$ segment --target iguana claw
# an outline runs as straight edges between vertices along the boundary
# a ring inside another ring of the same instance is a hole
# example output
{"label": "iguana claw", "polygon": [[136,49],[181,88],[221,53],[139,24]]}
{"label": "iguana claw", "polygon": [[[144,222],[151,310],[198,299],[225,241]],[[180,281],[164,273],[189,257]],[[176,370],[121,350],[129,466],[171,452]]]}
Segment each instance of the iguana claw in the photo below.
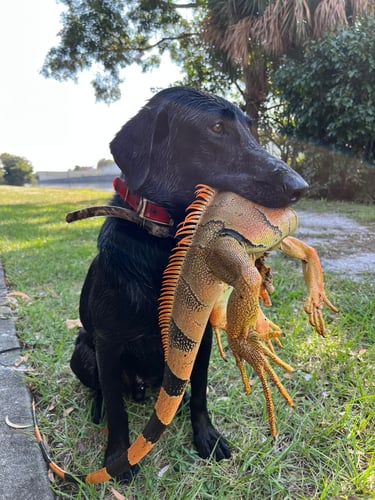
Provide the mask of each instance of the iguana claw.
{"label": "iguana claw", "polygon": [[309,322],[315,329],[320,335],[324,336],[325,332],[325,324],[322,312],[324,302],[333,312],[338,313],[338,309],[332,304],[326,296],[324,291],[310,290],[308,296],[305,301],[304,306],[304,311],[308,314]]}
{"label": "iguana claw", "polygon": [[236,360],[237,365],[240,371],[245,390],[245,392],[249,394],[251,390],[243,360],[247,361],[252,367],[261,380],[262,386],[265,397],[269,423],[271,434],[275,437],[277,433],[275,420],[274,407],[270,387],[267,378],[267,373],[275,384],[282,395],[290,406],[294,406],[293,401],[286,389],[281,382],[278,376],[272,368],[266,356],[287,371],[292,372],[293,368],[282,360],[259,339],[259,335],[254,331],[250,331],[247,338],[234,338],[228,337],[228,342]]}

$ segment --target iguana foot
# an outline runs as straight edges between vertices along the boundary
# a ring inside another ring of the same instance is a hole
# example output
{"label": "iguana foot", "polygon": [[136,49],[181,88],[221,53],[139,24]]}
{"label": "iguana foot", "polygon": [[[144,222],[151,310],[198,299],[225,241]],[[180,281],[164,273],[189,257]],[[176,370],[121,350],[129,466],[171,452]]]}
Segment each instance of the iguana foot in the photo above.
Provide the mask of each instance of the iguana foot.
{"label": "iguana foot", "polygon": [[266,358],[266,356],[273,360],[277,364],[289,372],[293,371],[293,368],[278,357],[275,353],[262,343],[255,331],[251,331],[247,338],[232,338],[228,337],[229,344],[233,352],[242,377],[246,392],[249,393],[249,386],[246,372],[244,372],[243,359],[251,365],[261,381],[266,402],[269,424],[272,436],[276,436],[277,433],[275,420],[274,407],[270,387],[267,378],[267,373],[275,384],[279,391],[290,406],[295,406],[292,399],[284,386]]}
{"label": "iguana foot", "polygon": [[225,361],[227,361],[226,355],[223,348],[221,340],[220,331],[219,327],[213,326],[213,328],[215,335],[216,340],[221,358]]}
{"label": "iguana foot", "polygon": [[337,313],[339,312],[337,308],[330,302],[325,293],[324,290],[314,288],[310,290],[308,296],[305,301],[304,306],[304,310],[308,315],[309,322],[315,329],[320,335],[325,336],[325,324],[322,312],[324,302],[333,312]]}

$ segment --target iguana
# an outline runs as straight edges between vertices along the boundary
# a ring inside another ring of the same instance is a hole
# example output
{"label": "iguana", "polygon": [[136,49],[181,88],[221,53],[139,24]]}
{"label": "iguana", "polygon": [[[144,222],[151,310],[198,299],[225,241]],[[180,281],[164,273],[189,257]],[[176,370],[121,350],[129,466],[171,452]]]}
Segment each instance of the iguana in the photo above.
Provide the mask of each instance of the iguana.
{"label": "iguana", "polygon": [[[267,379],[267,372],[289,404],[293,406],[293,401],[268,362],[267,357],[288,371],[293,369],[279,358],[267,343],[280,334],[280,329],[266,318],[259,307],[259,295],[266,299],[273,284],[267,278],[268,268],[261,264],[258,270],[254,262],[267,251],[278,247],[288,255],[302,259],[308,292],[305,309],[311,316],[311,322],[321,334],[325,330],[320,308],[324,302],[335,311],[334,307],[326,298],[319,260],[312,249],[303,243],[288,236],[297,228],[297,215],[291,208],[275,209],[261,207],[233,193],[218,192],[207,186],[199,186],[196,199],[189,207],[188,214],[175,235],[180,239],[170,258],[169,263],[164,273],[159,305],[159,321],[165,357],[165,366],[162,384],[153,413],[143,431],[124,454],[111,464],[81,478],[88,483],[100,483],[122,474],[136,464],[151,450],[174,417],[182,399],[191,374],[197,352],[208,320],[213,324],[214,328],[224,327],[228,337],[228,342],[240,369],[245,386],[247,380],[243,360],[250,363],[261,380],[266,399],[272,436],[276,434],[276,428],[271,394]],[[52,462],[43,448],[48,464],[59,476],[72,480],[73,476],[67,474]],[[226,306],[223,295],[228,285],[233,289]],[[95,215],[94,210],[85,209],[86,214],[70,220]],[[44,444],[35,421],[35,426],[38,442]],[[226,318],[222,313],[223,305],[226,310]]]}

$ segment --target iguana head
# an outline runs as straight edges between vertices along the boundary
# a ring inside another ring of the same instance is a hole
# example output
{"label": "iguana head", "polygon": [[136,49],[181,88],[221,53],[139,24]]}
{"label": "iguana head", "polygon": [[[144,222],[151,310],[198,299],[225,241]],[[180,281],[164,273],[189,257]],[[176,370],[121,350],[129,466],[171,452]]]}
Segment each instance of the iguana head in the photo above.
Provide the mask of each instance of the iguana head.
{"label": "iguana head", "polygon": [[231,234],[244,242],[244,243],[252,253],[262,253],[267,250],[270,250],[280,243],[284,238],[290,235],[296,230],[298,223],[298,218],[296,212],[290,208],[270,208],[261,206],[242,197],[234,193],[224,192],[219,192],[210,203],[202,217],[201,224],[202,225],[211,220],[217,221],[222,225],[221,234]]}

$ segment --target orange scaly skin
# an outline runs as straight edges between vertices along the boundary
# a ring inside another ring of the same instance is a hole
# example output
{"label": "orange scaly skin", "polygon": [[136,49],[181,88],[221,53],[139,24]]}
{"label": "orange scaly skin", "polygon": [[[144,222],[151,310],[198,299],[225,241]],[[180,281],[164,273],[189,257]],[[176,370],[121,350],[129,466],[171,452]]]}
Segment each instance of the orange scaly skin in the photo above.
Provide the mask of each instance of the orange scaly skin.
{"label": "orange scaly skin", "polygon": [[[286,253],[307,261],[305,276],[308,283],[309,295],[304,308],[310,313],[315,327],[322,328],[320,308],[322,301],[333,307],[325,297],[323,284],[318,267],[307,245],[286,237],[297,228],[297,216],[291,208],[273,209],[261,207],[233,193],[219,193],[206,186],[199,186],[196,199],[189,208],[189,212],[177,233],[177,237],[182,237],[172,254],[164,274],[160,302],[159,321],[165,355],[165,365],[163,381],[153,414],[142,432],[125,453],[110,465],[78,479],[92,484],[104,482],[127,471],[141,460],[154,446],[167,426],[173,419],[185,392],[206,325],[210,318],[215,328],[225,328],[230,346],[241,371],[246,390],[250,392],[243,361],[249,362],[261,379],[266,400],[271,432],[275,436],[276,430],[272,398],[267,379],[268,374],[288,403],[293,406],[292,400],[269,363],[268,358],[288,371],[293,369],[275,354],[269,340],[280,335],[280,329],[266,318],[259,307],[259,296],[270,303],[268,293],[272,287],[267,267],[262,265],[257,269],[254,262],[267,251],[279,246]],[[226,302],[222,297],[229,285],[232,289],[226,309],[227,315],[223,314]],[[62,471],[60,477],[73,478]],[[261,280],[268,279],[268,286]],[[281,247],[285,238],[289,241]]]}
{"label": "orange scaly skin", "polygon": [[279,248],[285,255],[302,260],[302,266],[305,282],[307,287],[308,295],[305,301],[304,308],[305,312],[309,315],[309,322],[319,334],[324,336],[325,332],[325,326],[322,312],[323,302],[333,311],[337,313],[338,309],[329,301],[326,295],[324,287],[323,274],[318,254],[315,249],[309,246],[303,242],[293,237],[287,237],[280,243]]}

